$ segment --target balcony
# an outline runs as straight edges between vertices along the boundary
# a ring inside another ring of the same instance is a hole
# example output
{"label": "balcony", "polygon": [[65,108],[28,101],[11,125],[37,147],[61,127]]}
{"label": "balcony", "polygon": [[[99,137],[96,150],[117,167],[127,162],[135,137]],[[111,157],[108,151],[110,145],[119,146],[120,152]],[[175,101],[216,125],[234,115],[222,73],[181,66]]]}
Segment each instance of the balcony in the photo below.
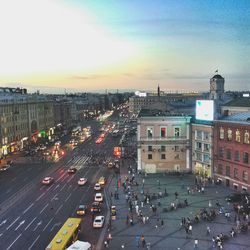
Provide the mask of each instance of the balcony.
{"label": "balcony", "polygon": [[173,144],[179,143],[184,144],[182,143],[187,144],[185,143],[189,142],[189,138],[188,140],[187,137],[176,137],[172,136],[174,137],[151,137],[153,138],[145,137],[140,137],[138,141],[138,143],[142,143],[143,145],[143,143],[152,142],[157,143],[157,142],[161,143],[164,142],[166,144],[171,144],[175,143]]}

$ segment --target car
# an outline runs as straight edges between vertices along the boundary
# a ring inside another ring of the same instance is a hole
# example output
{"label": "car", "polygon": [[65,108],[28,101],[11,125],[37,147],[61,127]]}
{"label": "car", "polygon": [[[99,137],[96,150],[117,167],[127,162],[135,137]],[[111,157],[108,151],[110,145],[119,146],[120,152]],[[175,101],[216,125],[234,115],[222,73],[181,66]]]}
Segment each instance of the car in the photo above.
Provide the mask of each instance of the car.
{"label": "car", "polygon": [[49,185],[53,183],[54,179],[51,177],[45,177],[42,182],[42,184],[47,185]]}
{"label": "car", "polygon": [[42,153],[44,154],[42,155],[47,156],[51,154],[49,150],[47,150]]}
{"label": "car", "polygon": [[76,212],[78,216],[79,215],[85,215],[87,211],[87,205],[79,205],[79,206]]}
{"label": "car", "polygon": [[99,178],[98,183],[101,185],[105,185],[106,183],[106,178],[103,176]]}
{"label": "car", "polygon": [[87,180],[86,178],[80,178],[78,181],[78,185],[81,186],[86,184]]}
{"label": "car", "polygon": [[74,173],[78,170],[74,167],[71,167],[66,171],[69,173]]}
{"label": "car", "polygon": [[60,146],[61,145],[61,141],[56,141],[55,144],[55,146]]}
{"label": "car", "polygon": [[100,191],[102,188],[100,184],[98,183],[96,183],[94,187],[95,192],[96,191]]}
{"label": "car", "polygon": [[102,216],[96,216],[93,222],[93,227],[96,228],[102,228],[104,224],[104,220],[105,220],[104,216],[100,215]]}
{"label": "car", "polygon": [[103,197],[102,193],[96,193],[94,199],[94,201],[103,202]]}
{"label": "car", "polygon": [[40,151],[46,150],[47,147],[45,145],[41,145],[39,149],[40,150],[42,150]]}
{"label": "car", "polygon": [[97,213],[101,212],[101,206],[99,202],[93,202],[91,206],[91,207],[90,211],[93,213]]}

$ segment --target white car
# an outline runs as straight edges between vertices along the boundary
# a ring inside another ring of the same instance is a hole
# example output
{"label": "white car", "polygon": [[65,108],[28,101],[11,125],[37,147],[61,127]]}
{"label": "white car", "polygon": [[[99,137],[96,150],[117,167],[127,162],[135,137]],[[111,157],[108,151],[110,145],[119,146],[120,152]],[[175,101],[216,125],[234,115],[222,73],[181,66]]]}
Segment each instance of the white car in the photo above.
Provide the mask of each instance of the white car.
{"label": "white car", "polygon": [[95,196],[94,201],[103,202],[103,197],[102,193],[96,193]]}
{"label": "white car", "polygon": [[102,228],[104,224],[104,219],[105,221],[104,216],[96,216],[93,222],[93,227],[96,228]]}
{"label": "white car", "polygon": [[87,180],[86,178],[80,178],[78,181],[78,185],[81,186],[86,184]]}
{"label": "white car", "polygon": [[94,187],[94,190],[99,191],[101,190],[101,185],[98,183],[96,183]]}
{"label": "white car", "polygon": [[47,185],[49,185],[55,180],[51,177],[45,177],[42,182],[42,184]]}

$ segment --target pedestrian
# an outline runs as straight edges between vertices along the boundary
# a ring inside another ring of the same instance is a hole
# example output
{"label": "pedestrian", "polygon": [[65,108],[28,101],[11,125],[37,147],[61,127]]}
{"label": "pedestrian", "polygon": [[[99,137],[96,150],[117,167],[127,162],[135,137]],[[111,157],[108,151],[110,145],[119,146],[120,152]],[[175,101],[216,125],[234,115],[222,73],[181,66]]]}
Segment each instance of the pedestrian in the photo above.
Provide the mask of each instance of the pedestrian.
{"label": "pedestrian", "polygon": [[208,205],[210,209],[212,206],[212,204],[210,200],[209,201],[209,204]]}
{"label": "pedestrian", "polygon": [[134,225],[133,220],[133,218],[130,218],[130,225],[133,226]]}
{"label": "pedestrian", "polygon": [[108,242],[106,241],[104,241],[104,244],[105,248],[108,248]]}
{"label": "pedestrian", "polygon": [[188,230],[190,235],[192,235],[192,225],[190,223]]}
{"label": "pedestrian", "polygon": [[141,200],[141,206],[143,209],[144,204],[143,200],[142,202]]}
{"label": "pedestrian", "polygon": [[140,237],[138,236],[136,236],[136,243],[138,249],[140,246]]}
{"label": "pedestrian", "polygon": [[214,236],[212,238],[212,246],[214,249],[215,245],[216,240]]}
{"label": "pedestrian", "polygon": [[195,239],[194,242],[194,249],[198,249],[198,239]]}
{"label": "pedestrian", "polygon": [[165,226],[164,225],[164,222],[162,218],[161,223],[161,227]]}
{"label": "pedestrian", "polygon": [[210,235],[211,230],[209,226],[207,226],[207,230],[206,234],[209,235]]}
{"label": "pedestrian", "polygon": [[139,215],[139,206],[137,205],[135,206],[136,212],[136,214]]}
{"label": "pedestrian", "polygon": [[145,238],[144,235],[141,235],[141,239],[142,247],[144,248],[146,244]]}
{"label": "pedestrian", "polygon": [[126,223],[128,226],[129,219],[129,215],[127,215],[126,219]]}
{"label": "pedestrian", "polygon": [[146,217],[144,215],[142,219],[143,223],[144,225],[146,221]]}

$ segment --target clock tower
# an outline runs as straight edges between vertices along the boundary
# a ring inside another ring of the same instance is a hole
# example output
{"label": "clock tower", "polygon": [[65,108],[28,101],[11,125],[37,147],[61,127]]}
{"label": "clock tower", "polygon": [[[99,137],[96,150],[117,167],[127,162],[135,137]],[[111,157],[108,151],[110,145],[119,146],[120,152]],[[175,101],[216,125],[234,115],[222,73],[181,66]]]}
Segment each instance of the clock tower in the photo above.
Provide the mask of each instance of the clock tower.
{"label": "clock tower", "polygon": [[224,90],[224,85],[225,81],[223,77],[221,75],[217,74],[210,79],[210,99],[213,100],[223,100]]}

